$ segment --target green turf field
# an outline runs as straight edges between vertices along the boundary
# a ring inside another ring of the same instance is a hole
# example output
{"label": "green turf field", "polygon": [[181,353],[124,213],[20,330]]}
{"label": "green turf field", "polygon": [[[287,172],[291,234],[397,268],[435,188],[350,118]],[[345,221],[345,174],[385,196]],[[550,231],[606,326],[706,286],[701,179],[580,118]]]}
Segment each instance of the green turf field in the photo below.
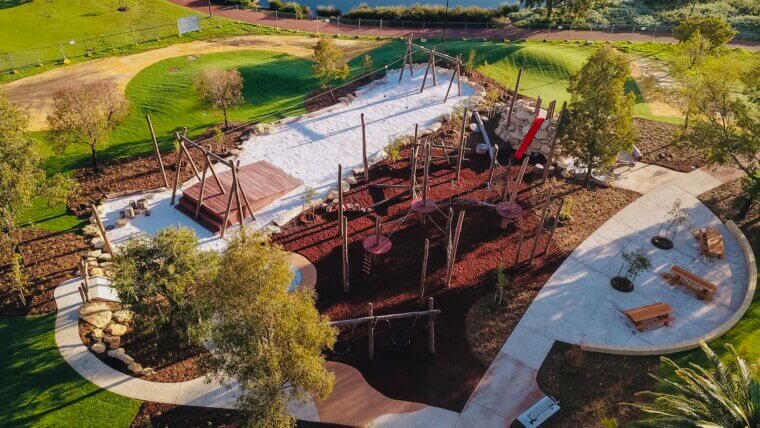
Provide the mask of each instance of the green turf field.
{"label": "green turf field", "polygon": [[55,342],[55,313],[45,316],[0,318],[0,341],[3,345],[0,349],[0,400],[2,407],[0,414],[0,427],[94,427],[99,426],[128,427],[138,411],[141,402],[105,391],[84,379],[63,360]]}

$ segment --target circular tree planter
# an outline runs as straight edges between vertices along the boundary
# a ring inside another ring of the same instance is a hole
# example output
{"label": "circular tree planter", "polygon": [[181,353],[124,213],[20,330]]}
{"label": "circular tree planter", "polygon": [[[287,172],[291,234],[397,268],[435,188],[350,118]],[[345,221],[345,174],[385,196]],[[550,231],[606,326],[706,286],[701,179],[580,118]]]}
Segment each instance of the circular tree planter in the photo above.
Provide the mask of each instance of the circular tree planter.
{"label": "circular tree planter", "polygon": [[668,238],[661,236],[656,236],[652,238],[651,237],[651,241],[652,245],[659,249],[665,250],[669,250],[673,248],[673,242]]}
{"label": "circular tree planter", "polygon": [[618,276],[611,278],[610,283],[613,288],[619,291],[624,292],[630,292],[634,290],[634,286],[632,281],[625,277]]}

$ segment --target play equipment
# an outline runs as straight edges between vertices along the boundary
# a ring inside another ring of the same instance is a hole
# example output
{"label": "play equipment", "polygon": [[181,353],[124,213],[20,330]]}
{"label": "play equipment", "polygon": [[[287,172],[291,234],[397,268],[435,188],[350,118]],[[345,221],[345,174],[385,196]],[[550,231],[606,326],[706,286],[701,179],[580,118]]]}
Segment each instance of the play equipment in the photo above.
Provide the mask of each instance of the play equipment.
{"label": "play equipment", "polygon": [[525,153],[532,142],[535,136],[541,125],[544,121],[544,118],[538,117],[534,121],[520,146],[514,156],[518,160],[522,158]]}

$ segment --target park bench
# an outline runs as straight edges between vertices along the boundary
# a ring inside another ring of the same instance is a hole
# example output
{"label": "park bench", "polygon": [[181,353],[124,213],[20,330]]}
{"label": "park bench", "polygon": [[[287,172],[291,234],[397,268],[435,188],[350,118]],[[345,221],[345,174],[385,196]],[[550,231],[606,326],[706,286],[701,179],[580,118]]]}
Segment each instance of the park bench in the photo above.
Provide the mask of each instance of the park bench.
{"label": "park bench", "polygon": [[667,272],[664,276],[667,282],[672,285],[681,285],[689,288],[695,291],[699,299],[703,300],[717,291],[718,286],[678,266],[673,265],[668,273]]}
{"label": "park bench", "polygon": [[660,302],[652,304],[634,308],[622,312],[633,322],[633,323],[637,330],[641,332],[647,328],[662,325],[667,325],[674,320],[672,314],[674,310],[671,306],[665,303]]}
{"label": "park bench", "polygon": [[560,410],[559,401],[552,397],[548,396],[545,396],[538,401],[518,417],[517,420],[526,428],[538,427],[550,417]]}
{"label": "park bench", "polygon": [[717,258],[721,259],[725,257],[725,252],[723,238],[720,232],[714,228],[710,227],[706,227],[703,229],[698,229],[694,231],[694,233],[698,240],[699,254],[711,259]]}

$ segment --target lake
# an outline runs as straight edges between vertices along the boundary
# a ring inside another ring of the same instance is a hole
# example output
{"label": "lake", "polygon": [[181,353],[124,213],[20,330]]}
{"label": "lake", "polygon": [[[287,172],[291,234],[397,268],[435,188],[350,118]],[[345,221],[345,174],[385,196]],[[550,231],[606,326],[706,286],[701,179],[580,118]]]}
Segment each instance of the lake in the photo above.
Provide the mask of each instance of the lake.
{"label": "lake", "polygon": [[[315,12],[317,6],[326,6],[331,5],[336,7],[344,13],[363,2],[354,0],[303,0],[298,3],[308,6]],[[450,9],[457,6],[474,6],[494,8],[504,3],[515,3],[510,1],[496,0],[471,0],[467,1],[457,0],[450,0],[449,5]],[[421,2],[411,1],[389,0],[373,0],[364,2],[372,6],[395,6],[397,5],[410,6],[416,3],[425,4],[435,4],[446,5],[446,0],[423,1]],[[262,2],[262,5],[267,6],[268,2]]]}

